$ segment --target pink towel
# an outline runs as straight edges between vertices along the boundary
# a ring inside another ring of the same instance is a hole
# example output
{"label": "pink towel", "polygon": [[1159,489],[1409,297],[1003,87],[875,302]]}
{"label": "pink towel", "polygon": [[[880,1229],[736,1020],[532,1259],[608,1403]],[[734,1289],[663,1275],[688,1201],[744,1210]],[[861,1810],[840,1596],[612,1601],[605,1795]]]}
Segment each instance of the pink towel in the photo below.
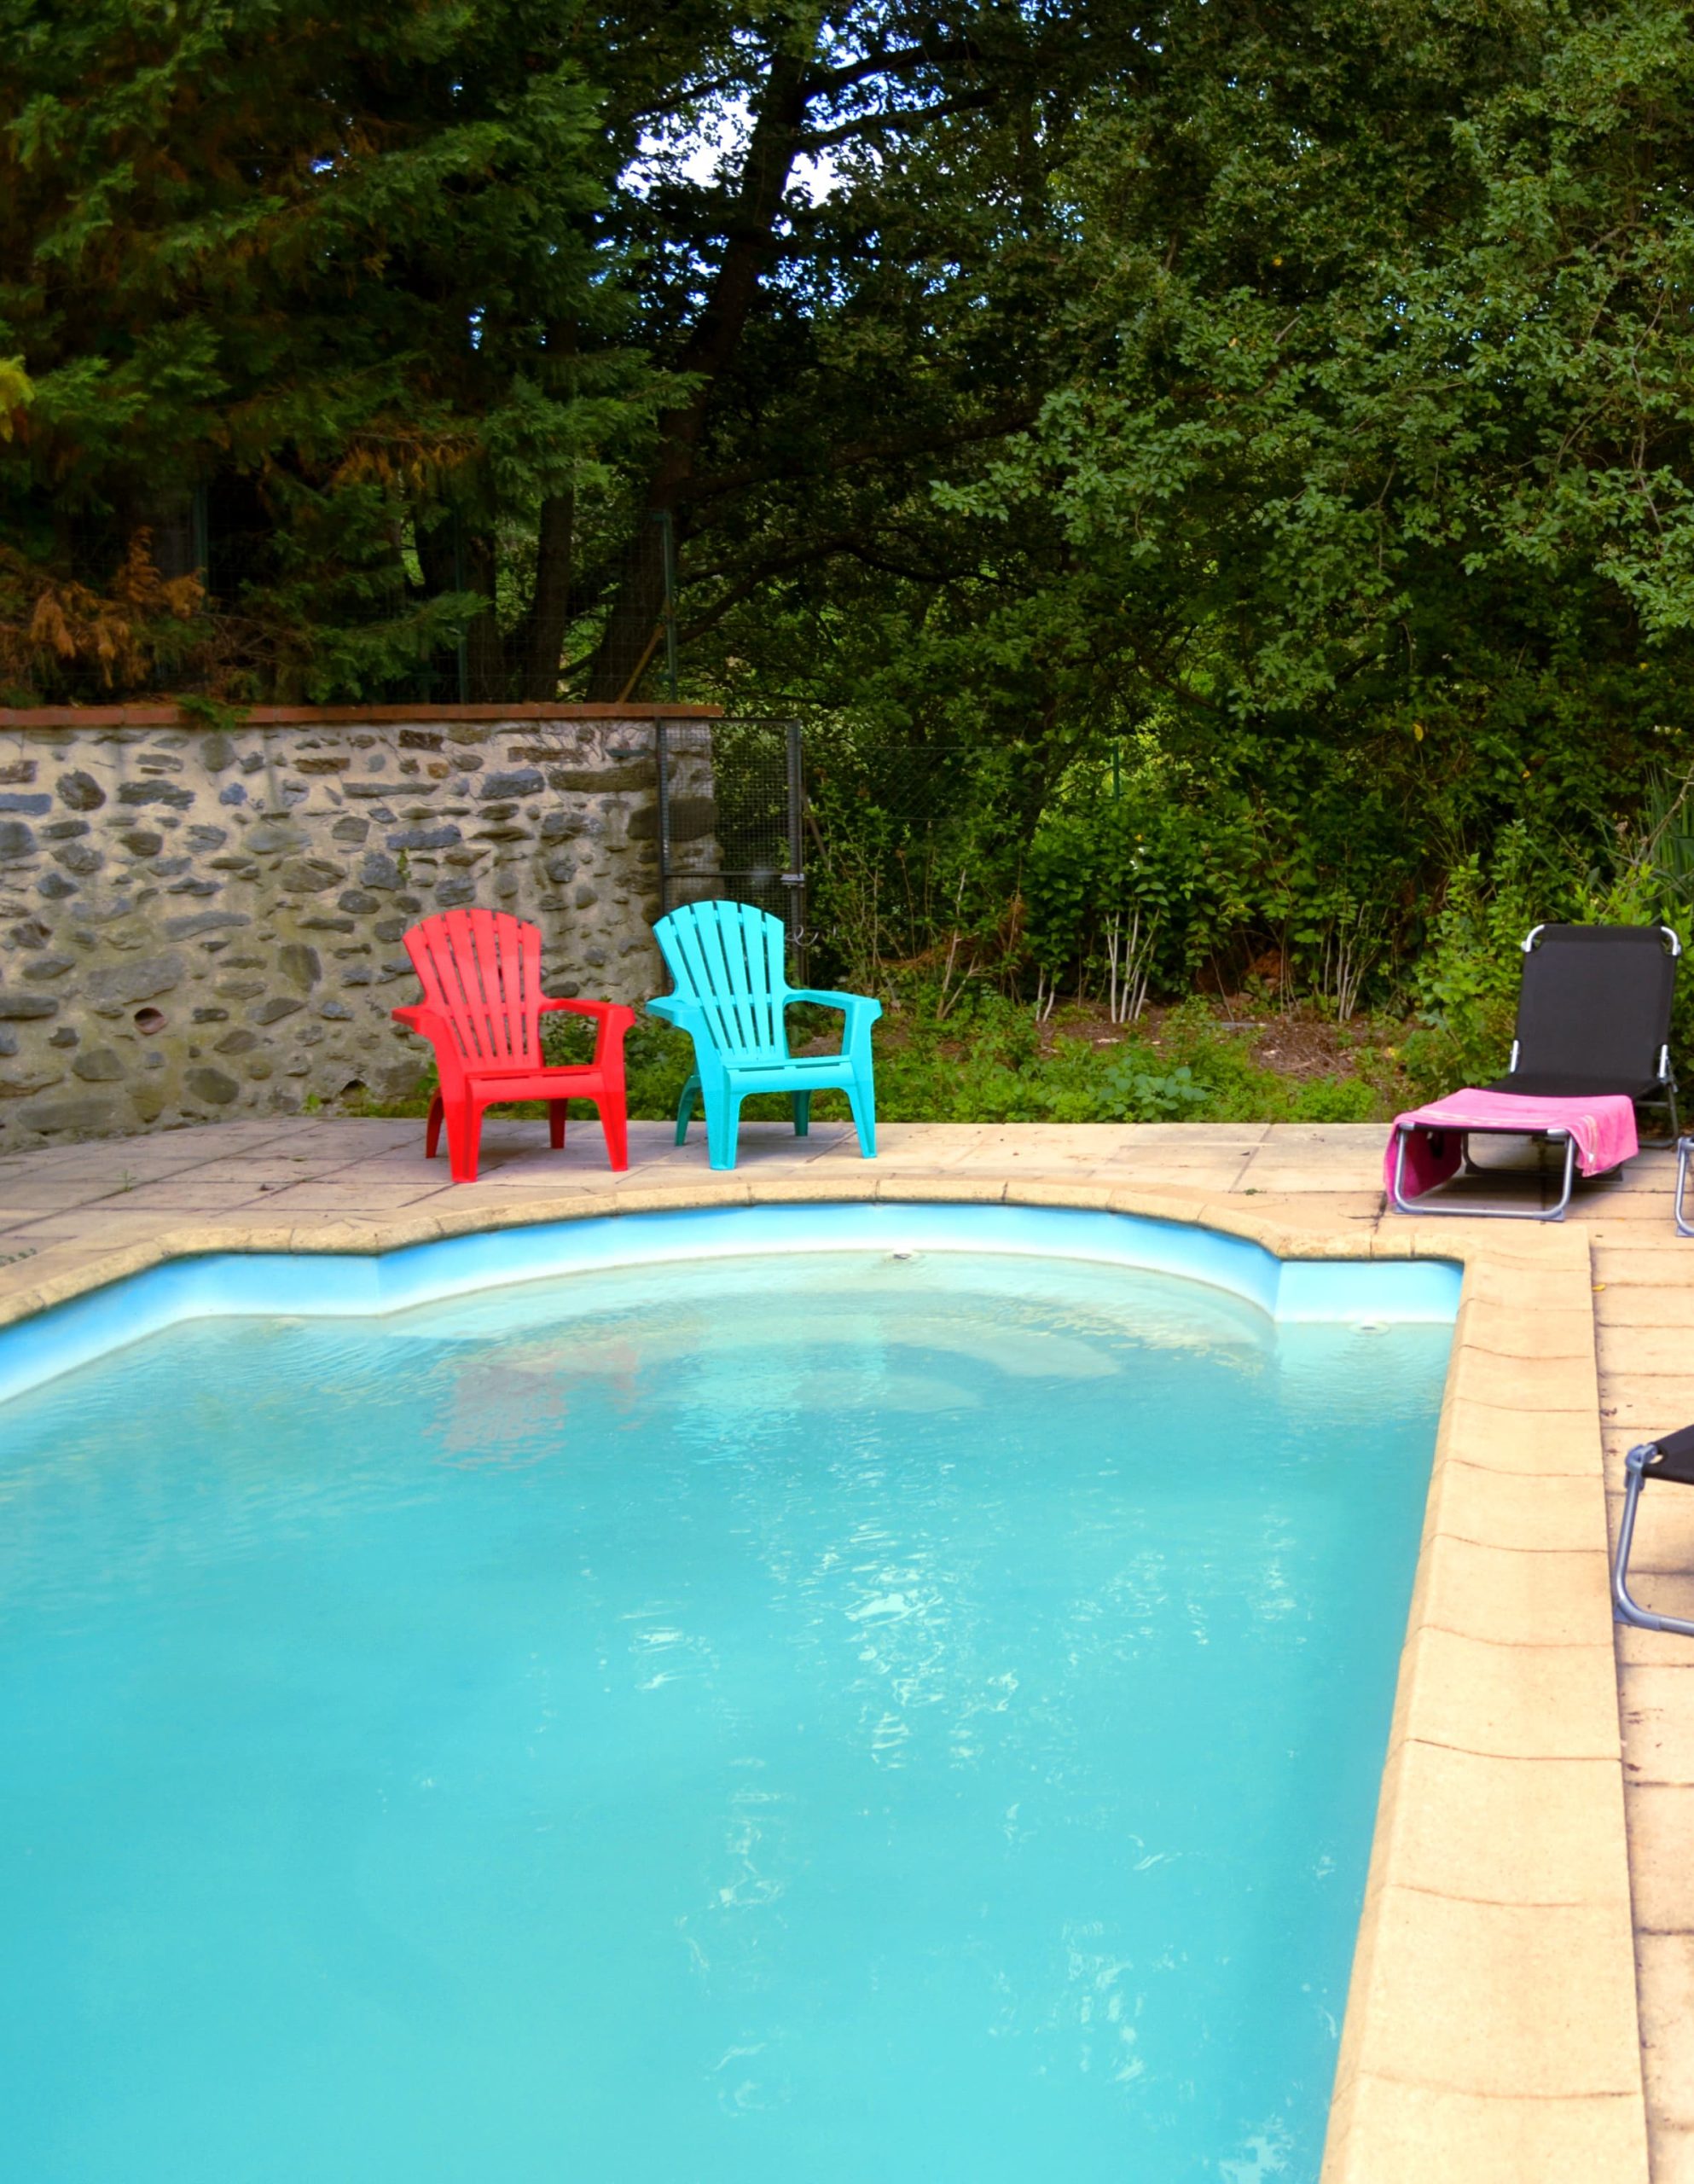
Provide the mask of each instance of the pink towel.
{"label": "pink towel", "polygon": [[[1585,1098],[1537,1098],[1467,1089],[1396,1118],[1384,1155],[1384,1188],[1391,1190],[1398,1131],[1408,1130],[1402,1188],[1410,1198],[1452,1176],[1459,1165],[1459,1134],[1467,1130],[1506,1132],[1558,1130],[1568,1132],[1575,1142],[1578,1167],[1585,1176],[1605,1172],[1636,1154],[1639,1146],[1633,1102],[1625,1095],[1599,1095]],[[1442,1151],[1436,1153],[1430,1132],[1447,1133]]]}

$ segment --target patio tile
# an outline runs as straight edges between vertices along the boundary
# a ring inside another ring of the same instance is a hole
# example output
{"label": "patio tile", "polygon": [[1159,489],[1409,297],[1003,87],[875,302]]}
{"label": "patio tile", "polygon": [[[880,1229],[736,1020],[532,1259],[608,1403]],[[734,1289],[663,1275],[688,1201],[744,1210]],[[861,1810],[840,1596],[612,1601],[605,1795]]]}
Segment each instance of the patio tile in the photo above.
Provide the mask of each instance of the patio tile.
{"label": "patio tile", "polygon": [[1592,1355],[1530,1358],[1502,1355],[1466,1345],[1456,1348],[1450,1385],[1455,1396],[1486,1405],[1530,1412],[1583,1410],[1592,1416],[1598,1396],[1597,1374]]}
{"label": "patio tile", "polygon": [[1613,1287],[1645,1287],[1661,1291],[1685,1287],[1694,1281],[1694,1240],[1678,1240],[1669,1231],[1663,1244],[1652,1243],[1626,1248],[1617,1244],[1597,1247],[1594,1252],[1595,1280]]}
{"label": "patio tile", "polygon": [[1592,1263],[1586,1234],[1580,1223],[1563,1227],[1527,1223],[1457,1217],[1445,1219],[1410,1217],[1384,1213],[1384,1231],[1408,1240],[1408,1248],[1419,1256],[1459,1258],[1471,1255],[1549,1269],[1581,1267],[1586,1273]]}
{"label": "patio tile", "polygon": [[1627,1794],[1629,1850],[1636,1926],[1648,1931],[1684,1932],[1694,1931],[1694,1878],[1690,1872],[1689,1846],[1694,1822],[1694,1785],[1631,1781]]}
{"label": "patio tile", "polygon": [[365,1214],[376,1215],[432,1199],[451,1187],[444,1177],[438,1182],[417,1184],[374,1184],[362,1179],[339,1184],[332,1180],[299,1182],[275,1188],[264,1195],[266,1217],[295,1221],[304,1215],[323,1212],[347,1217]]}
{"label": "patio tile", "polygon": [[[1614,1625],[1614,1646],[1621,1670],[1635,1664],[1678,1669],[1694,1664],[1694,1641],[1674,1634],[1646,1630],[1633,1625]],[[1650,1610],[1694,1622],[1694,1569],[1678,1573],[1637,1572],[1633,1557],[1631,1592]]]}
{"label": "patio tile", "polygon": [[[1665,1332],[1679,1331],[1688,1343],[1690,1357],[1694,1357],[1694,1267],[1690,1268],[1687,1286],[1662,1284],[1641,1286],[1624,1281],[1605,1286],[1596,1299],[1597,1324],[1602,1344],[1614,1333],[1639,1327]],[[1604,1283],[1604,1274],[1596,1278]]]}
{"label": "patio tile", "polygon": [[159,1209],[184,1212],[229,1209],[250,1204],[261,1194],[258,1181],[208,1182],[192,1171],[187,1174],[150,1182],[142,1182],[119,1194],[123,1209],[132,1211]]}
{"label": "patio tile", "polygon": [[1420,1565],[1413,1612],[1430,1628],[1510,1649],[1591,1647],[1604,1650],[1610,1669],[1611,1653],[1609,1574],[1605,1553],[1598,1542],[1584,1549],[1525,1551],[1474,1542],[1439,1532],[1429,1541]]}
{"label": "patio tile", "polygon": [[[1644,1932],[1637,1937],[1638,1989],[1645,2069],[1651,2106],[1657,2123],[1690,2135],[1690,2146],[1694,2148],[1694,2053],[1688,2038],[1688,2027],[1694,2023],[1694,1932]],[[1694,2164],[1686,2172],[1694,2179]]]}
{"label": "patio tile", "polygon": [[52,1180],[8,1179],[3,1194],[8,1208],[15,1211],[53,1212],[100,1201],[114,1194],[119,1178],[102,1176],[86,1181],[57,1182]]}
{"label": "patio tile", "polygon": [[75,1208],[36,1218],[29,1226],[11,1232],[19,1241],[37,1244],[66,1241],[125,1245],[139,1237],[161,1235],[181,1225],[185,1217],[180,1210],[136,1208],[103,1204],[97,1207]]}
{"label": "patio tile", "polygon": [[1508,1757],[1617,1760],[1620,1745],[1615,1663],[1610,1647],[1596,1645],[1559,1647],[1495,1644],[1436,1627],[1416,1630],[1407,1643],[1393,1734],[1478,1754]]}
{"label": "patio tile", "polygon": [[[1649,1573],[1694,1573],[1694,1490],[1668,1490],[1660,1488],[1645,1491],[1639,1502],[1630,1560],[1631,1579]],[[1615,1542],[1622,1502],[1622,1464],[1609,1462],[1607,1469],[1609,1537]],[[1684,1641],[1691,1646],[1691,1659],[1694,1659],[1694,1641]]]}
{"label": "patio tile", "polygon": [[[1626,1748],[1626,1774],[1633,1783],[1694,1784],[1694,1660],[1686,1666],[1662,1663],[1626,1665],[1620,1673],[1621,1713]],[[1694,1908],[1694,1864],[1685,1844],[1684,1859],[1691,1904]]]}
{"label": "patio tile", "polygon": [[1372,1994],[1355,2064],[1360,2076],[1389,2072],[1407,2081],[1466,2093],[1533,2100],[1638,2094],[1641,2084],[1633,1960],[1626,1902],[1502,1904],[1463,1901],[1407,1888],[1389,1887],[1376,1908],[1375,1961],[1379,1972],[1394,1966],[1392,1986],[1385,1978]]}
{"label": "patio tile", "polygon": [[1005,1200],[1007,1186],[991,1178],[967,1176],[933,1176],[889,1175],[879,1179],[875,1196],[886,1202],[1001,1203]]}
{"label": "patio tile", "polygon": [[47,1179],[61,1190],[81,1198],[194,1175],[202,1164],[197,1159],[177,1160],[137,1160],[132,1163],[102,1163],[65,1171],[61,1177]]}
{"label": "patio tile", "polygon": [[1467,1295],[1460,1310],[1462,1339],[1499,1357],[1537,1361],[1570,1356],[1588,1364],[1595,1355],[1592,1316],[1585,1302],[1574,1309],[1562,1303],[1534,1311],[1525,1311],[1521,1302],[1493,1302]]}
{"label": "patio tile", "polygon": [[[1252,1125],[1263,1130],[1263,1142],[1303,1153],[1326,1147],[1369,1151],[1379,1163],[1386,1133],[1382,1124],[1372,1123],[1296,1123]],[[1192,1124],[1175,1127],[1194,1129]]]}
{"label": "patio tile", "polygon": [[1596,2098],[1563,2096],[1517,2100],[1478,2096],[1362,2073],[1349,2098],[1349,2129],[1341,2165],[1326,2164],[1322,2184],[1384,2184],[1384,2180],[1427,2180],[1427,2184],[1601,2184],[1604,2180],[1640,2180],[1645,2175],[1647,2152],[1639,2092]]}
{"label": "patio tile", "polygon": [[[862,1174],[845,1170],[822,1176],[803,1171],[787,1177],[761,1176],[757,1188],[758,1204],[798,1204],[852,1203],[908,1194],[889,1188],[889,1178],[879,1178],[873,1168],[867,1166]],[[944,1199],[958,1197],[958,1188],[932,1178],[936,1195]],[[924,1179],[914,1176],[909,1179],[912,1195],[922,1190]]]}
{"label": "patio tile", "polygon": [[1623,1803],[1614,1765],[1602,1760],[1527,1760],[1472,1754],[1409,1740],[1398,1746],[1384,1794],[1390,1798],[1395,1871],[1405,1885],[1427,1892],[1517,1904],[1628,1903],[1628,1872],[1623,1852]]}
{"label": "patio tile", "polygon": [[1639,1439],[1694,1420],[1694,1375],[1621,1375],[1612,1374],[1602,1396],[1600,1412],[1603,1423]]}
{"label": "patio tile", "polygon": [[1617,1326],[1603,1318],[1597,1331],[1598,1351],[1609,1371],[1630,1376],[1668,1377],[1694,1380],[1694,1328]]}
{"label": "patio tile", "polygon": [[1511,1316],[1527,1321],[1546,1314],[1587,1313],[1592,1297],[1592,1285],[1587,1268],[1540,1270],[1491,1257],[1474,1258],[1465,1269],[1464,1296],[1466,1303],[1504,1306]]}
{"label": "patio tile", "polygon": [[1465,1461],[1482,1467],[1546,1477],[1563,1473],[1591,1477],[1597,1468],[1597,1435],[1592,1409],[1539,1412],[1506,1405],[1479,1403],[1465,1394],[1449,1394],[1443,1414],[1443,1446],[1463,1449]]}
{"label": "patio tile", "polygon": [[1310,1169],[1270,1162],[1258,1157],[1250,1161],[1239,1172],[1237,1188],[1282,1194],[1322,1195],[1341,1192],[1366,1194],[1372,1199],[1373,1211],[1380,1211],[1380,1195],[1368,1174],[1355,1169]]}
{"label": "patio tile", "polygon": [[1694,2130],[1660,2123],[1656,2120],[1651,2129],[1651,2184],[1694,2184]]}
{"label": "patio tile", "polygon": [[1598,1482],[1591,1476],[1558,1474],[1542,1478],[1487,1468],[1449,1457],[1438,1465],[1432,1482],[1428,1520],[1430,1529],[1480,1546],[1532,1550],[1592,1550],[1598,1543],[1604,1506]]}

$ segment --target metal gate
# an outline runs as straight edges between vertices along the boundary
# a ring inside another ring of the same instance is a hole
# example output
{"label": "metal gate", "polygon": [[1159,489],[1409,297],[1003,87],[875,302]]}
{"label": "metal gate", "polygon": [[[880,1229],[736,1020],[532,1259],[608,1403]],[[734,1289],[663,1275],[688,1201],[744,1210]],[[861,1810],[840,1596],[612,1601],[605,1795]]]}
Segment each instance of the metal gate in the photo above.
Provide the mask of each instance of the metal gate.
{"label": "metal gate", "polygon": [[750,902],[781,918],[787,929],[799,980],[806,978],[805,783],[802,730],[799,722],[757,719],[722,719],[707,725],[657,723],[658,863],[661,915],[686,902],[717,897]]}

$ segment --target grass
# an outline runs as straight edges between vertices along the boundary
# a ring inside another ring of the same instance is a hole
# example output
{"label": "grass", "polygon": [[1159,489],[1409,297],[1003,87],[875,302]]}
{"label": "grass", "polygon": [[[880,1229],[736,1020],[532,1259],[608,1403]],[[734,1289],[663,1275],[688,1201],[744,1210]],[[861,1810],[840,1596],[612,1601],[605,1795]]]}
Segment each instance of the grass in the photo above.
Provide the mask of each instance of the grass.
{"label": "grass", "polygon": [[[1111,1026],[1099,1013],[1072,1005],[1038,1025],[1033,1010],[989,992],[967,1000],[938,1022],[931,990],[920,987],[889,995],[875,1039],[879,1118],[886,1122],[1376,1122],[1457,1080],[1427,1035],[1394,1019],[1369,1019],[1341,1028],[1310,1012],[1199,997],[1152,1011],[1136,1026]],[[690,1041],[667,1025],[641,1019],[625,1043],[630,1118],[669,1120],[693,1065]],[[796,1050],[829,1050],[838,1036],[839,1018],[830,1012],[801,1008],[791,1014],[791,1036]],[[577,1019],[554,1019],[544,1027],[545,1052],[554,1063],[587,1060],[592,1029]],[[431,1087],[403,1103],[349,1108],[367,1114],[423,1115]],[[789,1101],[778,1095],[746,1102],[746,1118],[786,1118]],[[837,1094],[819,1094],[813,1109],[818,1120],[847,1119],[846,1101]]]}

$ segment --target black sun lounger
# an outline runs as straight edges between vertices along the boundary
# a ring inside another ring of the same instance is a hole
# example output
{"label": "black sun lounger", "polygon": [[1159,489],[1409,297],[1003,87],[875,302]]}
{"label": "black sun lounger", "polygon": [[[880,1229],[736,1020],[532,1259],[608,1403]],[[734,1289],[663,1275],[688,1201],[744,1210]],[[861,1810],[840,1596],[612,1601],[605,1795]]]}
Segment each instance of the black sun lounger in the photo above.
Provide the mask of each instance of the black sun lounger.
{"label": "black sun lounger", "polygon": [[1665,1135],[1651,1142],[1669,1145],[1677,1136],[1676,1089],[1668,1048],[1679,940],[1668,926],[1576,926],[1551,924],[1535,926],[1525,938],[1517,1025],[1507,1074],[1483,1088],[1490,1092],[1552,1098],[1622,1095],[1645,1107],[1667,1110]]}
{"label": "black sun lounger", "polygon": [[[1665,1146],[1678,1139],[1676,1086],[1669,1056],[1670,1022],[1679,942],[1670,927],[1545,924],[1534,926],[1524,939],[1517,1024],[1507,1073],[1478,1089],[1531,1099],[1588,1099],[1606,1095],[1626,1095],[1639,1107],[1664,1111],[1664,1135],[1641,1142]],[[1575,1146],[1567,1132],[1514,1130],[1503,1126],[1491,1135],[1526,1136],[1563,1146],[1563,1186],[1556,1206],[1523,1217],[1559,1219],[1569,1204],[1575,1176]],[[1401,1134],[1389,1194],[1398,1211],[1460,1215],[1511,1211],[1405,1198],[1401,1188],[1405,1148]],[[1460,1170],[1469,1166],[1468,1132],[1461,1134]],[[1679,1170],[1678,1206],[1687,1153],[1685,1147]]]}
{"label": "black sun lounger", "polygon": [[1626,1455],[1626,1496],[1620,1520],[1613,1571],[1614,1612],[1618,1620],[1639,1627],[1694,1637],[1694,1622],[1655,1613],[1638,1605],[1627,1590],[1627,1567],[1640,1495],[1648,1481],[1694,1485],[1694,1426],[1689,1426],[1660,1439],[1633,1447]]}

